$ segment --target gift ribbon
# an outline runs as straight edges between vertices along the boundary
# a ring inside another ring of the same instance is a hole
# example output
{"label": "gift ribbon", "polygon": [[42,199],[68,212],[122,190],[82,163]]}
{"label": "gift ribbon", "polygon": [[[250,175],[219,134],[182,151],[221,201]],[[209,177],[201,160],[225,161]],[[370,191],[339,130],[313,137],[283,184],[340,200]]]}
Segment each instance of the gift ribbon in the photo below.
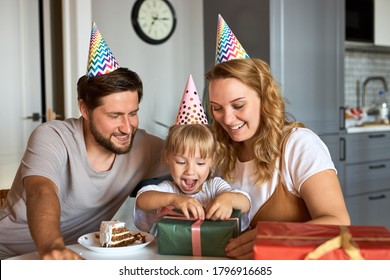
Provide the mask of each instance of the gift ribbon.
{"label": "gift ribbon", "polygon": [[182,214],[175,211],[174,212],[174,207],[170,206],[166,207],[164,207],[159,209],[157,215],[159,219],[164,217],[165,218],[176,219],[185,220],[196,221],[192,224],[191,229],[192,239],[192,251],[194,256],[202,256],[201,241],[201,234],[200,227],[204,220],[201,220],[193,218],[187,218]]}
{"label": "gift ribbon", "polygon": [[201,234],[200,227],[203,222],[203,220],[198,220],[191,226],[192,238],[192,247],[193,255],[196,256],[202,256],[201,241]]}
{"label": "gift ribbon", "polygon": [[172,206],[168,206],[160,208],[157,211],[157,218],[160,219],[167,215],[178,217],[184,217],[184,214],[174,211],[175,208]]}
{"label": "gift ribbon", "polygon": [[[170,206],[166,207],[164,207],[158,210],[157,216],[159,219],[164,217],[165,218],[176,219],[185,220],[196,221],[192,224],[191,228],[192,240],[192,246],[193,256],[202,256],[201,241],[201,232],[200,228],[204,220],[201,220],[193,218],[187,218],[182,214],[175,211],[174,212],[174,207]],[[240,219],[236,218],[230,218],[226,220],[234,220],[238,221]],[[237,221],[237,228],[239,223]]]}
{"label": "gift ribbon", "polygon": [[[340,234],[337,236],[328,240],[306,255],[305,260],[317,259],[325,254],[337,249],[341,247],[352,260],[364,260],[363,256],[360,254],[360,250],[358,246],[354,241],[390,241],[390,238],[386,237],[353,237],[346,226],[340,226]],[[275,236],[263,235],[259,234],[255,237],[259,238],[270,239],[289,239],[316,240],[323,239],[326,237],[316,236],[287,236],[279,235]]]}
{"label": "gift ribbon", "polygon": [[360,253],[360,250],[357,244],[352,240],[352,236],[347,227],[341,225],[341,231],[339,235],[327,241],[319,246],[313,251],[306,255],[305,260],[309,260],[318,259],[325,254],[337,249],[342,248],[351,260],[362,260],[364,259]]}

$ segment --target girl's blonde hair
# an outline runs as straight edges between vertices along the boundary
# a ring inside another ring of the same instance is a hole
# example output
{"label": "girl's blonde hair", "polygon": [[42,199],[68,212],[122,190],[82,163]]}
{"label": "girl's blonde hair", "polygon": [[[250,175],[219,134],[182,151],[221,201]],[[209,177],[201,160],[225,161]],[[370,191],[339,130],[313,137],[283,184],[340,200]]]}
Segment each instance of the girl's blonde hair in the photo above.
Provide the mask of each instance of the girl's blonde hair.
{"label": "girl's blonde hair", "polygon": [[182,155],[186,152],[188,152],[190,156],[194,156],[197,148],[199,149],[200,155],[203,158],[211,158],[214,165],[214,155],[216,147],[215,135],[209,125],[199,124],[188,124],[186,125],[174,125],[170,127],[168,135],[166,139],[164,150],[164,156],[166,160],[170,155]]}
{"label": "girl's blonde hair", "polygon": [[[270,72],[268,64],[261,60],[249,58],[250,59],[237,59],[217,64],[206,73],[206,78],[208,82],[218,79],[234,78],[239,80],[257,92],[260,102],[260,121],[259,128],[254,137],[253,152],[257,169],[257,174],[256,185],[260,185],[264,182],[268,181],[272,178],[276,163],[277,158],[280,156],[281,144],[282,139],[287,127],[303,127],[303,124],[288,120],[285,110],[285,102],[280,92],[279,87]],[[236,161],[239,150],[239,143],[233,141],[228,134],[218,122],[213,121],[212,126],[216,134],[217,146],[217,165],[223,176],[228,181],[232,179]],[[209,115],[214,116],[210,106],[208,106]]]}

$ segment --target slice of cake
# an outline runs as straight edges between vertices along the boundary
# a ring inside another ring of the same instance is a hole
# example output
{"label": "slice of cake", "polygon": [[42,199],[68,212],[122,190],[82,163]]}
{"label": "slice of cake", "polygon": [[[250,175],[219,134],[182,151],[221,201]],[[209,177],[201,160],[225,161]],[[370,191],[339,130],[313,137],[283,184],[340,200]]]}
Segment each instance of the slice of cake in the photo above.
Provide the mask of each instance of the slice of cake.
{"label": "slice of cake", "polygon": [[125,227],[125,223],[117,220],[111,221],[102,221],[100,227],[100,245],[103,247],[120,247],[127,246],[134,243],[145,243],[145,237],[140,234],[133,234]]}

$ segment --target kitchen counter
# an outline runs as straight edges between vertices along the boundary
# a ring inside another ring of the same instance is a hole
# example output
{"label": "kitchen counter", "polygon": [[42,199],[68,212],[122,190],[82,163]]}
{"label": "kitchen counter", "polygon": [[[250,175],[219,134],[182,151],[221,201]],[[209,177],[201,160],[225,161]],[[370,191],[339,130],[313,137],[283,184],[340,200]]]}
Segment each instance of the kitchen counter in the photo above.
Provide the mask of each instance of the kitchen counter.
{"label": "kitchen counter", "polygon": [[390,131],[390,125],[371,125],[369,126],[358,126],[350,127],[346,128],[347,133],[360,133],[375,132]]}

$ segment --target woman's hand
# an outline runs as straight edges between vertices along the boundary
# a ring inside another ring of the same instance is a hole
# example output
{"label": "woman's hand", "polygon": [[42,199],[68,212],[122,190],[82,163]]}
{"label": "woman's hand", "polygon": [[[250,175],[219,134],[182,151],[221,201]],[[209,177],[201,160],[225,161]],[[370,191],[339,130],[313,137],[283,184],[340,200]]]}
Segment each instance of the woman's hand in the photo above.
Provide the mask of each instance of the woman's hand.
{"label": "woman's hand", "polygon": [[238,237],[230,240],[228,244],[227,244],[225,248],[226,254],[228,257],[232,257],[232,258],[244,260],[253,259],[253,248],[256,236],[256,229],[252,229],[244,233]]}

